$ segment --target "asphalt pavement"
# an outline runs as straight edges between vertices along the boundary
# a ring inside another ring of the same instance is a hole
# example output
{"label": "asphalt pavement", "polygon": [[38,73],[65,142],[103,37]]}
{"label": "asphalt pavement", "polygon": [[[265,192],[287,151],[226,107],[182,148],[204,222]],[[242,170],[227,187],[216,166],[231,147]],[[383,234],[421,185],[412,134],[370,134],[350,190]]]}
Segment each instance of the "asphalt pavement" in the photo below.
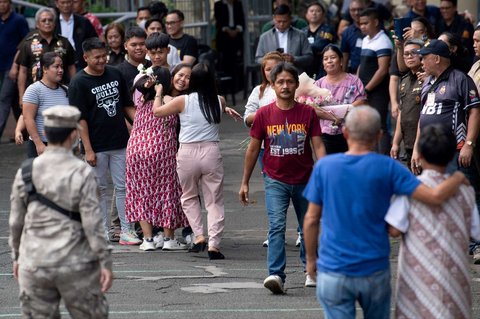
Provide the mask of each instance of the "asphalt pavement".
{"label": "asphalt pavement", "polygon": [[[242,175],[244,150],[240,149],[240,144],[249,135],[243,124],[224,117],[221,128],[221,145],[225,170],[224,192],[225,196],[225,230],[222,243],[222,250],[226,260],[210,261],[206,252],[197,254],[181,252],[142,252],[137,246],[129,247],[114,244],[113,254],[115,281],[107,296],[110,307],[110,318],[206,318],[210,319],[257,318],[285,319],[290,318],[323,318],[323,312],[315,297],[315,288],[304,288],[305,275],[298,257],[299,249],[295,247],[296,223],[293,207],[289,210],[287,230],[287,293],[283,295],[273,295],[261,284],[268,274],[266,268],[266,248],[262,247],[267,231],[263,187],[260,171],[256,167],[250,185],[250,199],[256,203],[244,208],[237,198]],[[9,196],[15,172],[26,155],[26,147],[3,142],[0,148],[0,318],[21,318],[18,297],[18,286],[12,275],[8,235]],[[471,269],[473,284],[474,318],[480,318],[480,267],[472,264]],[[398,248],[398,241],[392,239],[392,273],[395,273]],[[62,307],[63,318],[69,318],[67,311]],[[243,105],[239,103],[236,109],[242,112]],[[358,318],[362,318],[361,311],[357,310]],[[392,285],[395,279],[393,274]]]}

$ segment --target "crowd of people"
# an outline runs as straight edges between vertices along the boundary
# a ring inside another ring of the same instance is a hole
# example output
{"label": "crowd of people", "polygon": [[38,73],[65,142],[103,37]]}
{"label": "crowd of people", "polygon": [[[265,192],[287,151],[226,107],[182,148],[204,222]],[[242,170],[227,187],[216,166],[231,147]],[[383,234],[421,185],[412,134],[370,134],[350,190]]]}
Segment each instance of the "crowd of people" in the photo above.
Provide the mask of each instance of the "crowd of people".
{"label": "crowd of people", "polygon": [[[471,310],[467,250],[473,255],[473,262],[480,265],[480,154],[476,148],[480,129],[480,27],[474,27],[471,14],[457,12],[457,0],[441,0],[438,8],[422,0],[410,0],[392,9],[388,1],[344,0],[342,11],[335,1],[305,1],[305,17],[297,17],[291,0],[273,0],[273,18],[262,27],[254,59],[260,64],[262,83],[254,88],[246,102],[243,121],[250,135],[239,194],[240,202],[249,205],[249,182],[256,163],[260,165],[264,183],[268,233],[266,242],[268,275],[263,285],[274,294],[285,294],[286,271],[285,233],[288,207],[292,201],[297,220],[299,255],[305,270],[305,287],[317,287],[317,296],[328,318],[355,318],[355,301],[359,301],[366,318],[389,318],[391,297],[388,235],[402,236],[396,299],[396,316],[412,318],[470,318]],[[46,286],[28,267],[42,267],[44,278],[51,276],[56,262],[79,274],[72,279],[88,276],[98,293],[97,307],[81,307],[81,297],[61,294],[72,316],[89,313],[94,317],[108,312],[103,294],[112,281],[110,241],[125,245],[138,245],[141,250],[187,251],[195,254],[206,250],[210,260],[225,259],[221,245],[224,228],[223,163],[219,145],[219,128],[223,112],[238,121],[243,117],[218,94],[214,66],[202,61],[196,38],[184,32],[185,13],[157,1],[137,10],[136,25],[126,29],[116,22],[103,27],[81,0],[56,0],[54,8],[40,8],[35,15],[35,30],[29,31],[25,19],[11,9],[11,0],[0,0],[0,42],[5,49],[0,54],[0,137],[11,108],[18,119],[14,138],[17,144],[27,143],[27,157],[34,159],[20,168],[13,185],[10,241],[15,276],[19,278],[21,294],[34,297],[34,302],[21,304],[25,316],[57,313],[59,304],[51,305],[51,292],[56,289],[54,281]],[[223,0],[215,2],[216,35],[221,69],[236,79],[235,63],[243,53],[243,32],[247,32],[241,0]],[[297,101],[296,94],[303,71],[315,80],[314,87],[330,93],[323,105],[349,107],[343,115]],[[31,250],[50,235],[64,238],[53,246],[45,245],[41,253]],[[110,209],[106,204],[109,175],[115,188]],[[70,148],[78,149],[83,162],[69,155]],[[202,218],[202,200],[207,213],[207,235]],[[51,228],[47,215],[54,214],[57,226]],[[25,215],[34,210],[38,221]],[[49,253],[56,258],[46,264]],[[435,259],[435,270],[428,266]]]}

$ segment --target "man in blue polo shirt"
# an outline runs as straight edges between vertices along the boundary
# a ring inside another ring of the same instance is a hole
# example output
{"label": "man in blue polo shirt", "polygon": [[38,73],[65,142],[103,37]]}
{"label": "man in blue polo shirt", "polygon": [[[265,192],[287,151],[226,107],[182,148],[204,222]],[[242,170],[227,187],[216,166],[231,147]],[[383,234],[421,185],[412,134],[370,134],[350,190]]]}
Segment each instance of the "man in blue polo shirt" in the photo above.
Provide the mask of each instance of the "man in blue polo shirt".
{"label": "man in blue polo shirt", "polygon": [[349,11],[353,21],[353,23],[347,27],[341,36],[341,43],[340,47],[343,54],[343,65],[344,71],[351,73],[356,74],[358,67],[360,64],[360,58],[362,46],[362,40],[364,36],[359,26],[360,18],[360,14],[365,8],[364,4],[362,0],[352,0],[349,6]]}
{"label": "man in blue polo shirt", "polygon": [[[401,163],[390,158],[370,151],[380,139],[381,131],[381,124],[379,112],[368,106],[357,106],[348,113],[343,131],[349,147],[348,152],[326,156],[317,161],[303,194],[309,203],[304,222],[304,238],[307,261],[307,273],[312,277],[317,277],[317,296],[324,309],[326,318],[355,318],[355,302],[358,301],[364,312],[364,318],[388,319],[390,312],[390,279],[389,256],[390,250],[387,229],[384,219],[389,207],[391,196],[403,194],[427,203],[438,204],[455,194],[458,186],[466,177],[458,172],[434,189],[429,188],[416,179]],[[319,237],[320,221],[321,233]]]}
{"label": "man in blue polo shirt", "polygon": [[[11,0],[0,0],[0,47],[2,48],[0,51],[0,139],[9,116],[10,110],[18,100],[18,94],[15,83],[18,66],[11,67],[17,50],[17,46],[29,31],[27,22],[24,17],[11,10]],[[11,75],[9,75],[11,68],[12,70]]]}

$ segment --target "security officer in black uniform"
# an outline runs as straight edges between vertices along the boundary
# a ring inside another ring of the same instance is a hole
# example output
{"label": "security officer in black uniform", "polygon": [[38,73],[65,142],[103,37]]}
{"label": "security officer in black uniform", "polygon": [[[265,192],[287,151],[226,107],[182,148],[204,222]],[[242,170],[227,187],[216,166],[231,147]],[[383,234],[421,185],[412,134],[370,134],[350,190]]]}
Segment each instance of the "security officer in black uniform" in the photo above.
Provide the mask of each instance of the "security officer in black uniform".
{"label": "security officer in black uniform", "polygon": [[19,48],[18,56],[16,61],[20,66],[18,78],[19,100],[21,105],[26,87],[40,78],[38,73],[39,71],[39,64],[40,58],[44,53],[54,51],[62,57],[64,69],[67,71],[63,74],[63,83],[66,85],[76,72],[74,50],[68,39],[54,33],[55,27],[55,21],[56,15],[54,10],[50,8],[43,8],[38,10],[35,16],[36,26],[36,30],[32,32],[20,43]]}

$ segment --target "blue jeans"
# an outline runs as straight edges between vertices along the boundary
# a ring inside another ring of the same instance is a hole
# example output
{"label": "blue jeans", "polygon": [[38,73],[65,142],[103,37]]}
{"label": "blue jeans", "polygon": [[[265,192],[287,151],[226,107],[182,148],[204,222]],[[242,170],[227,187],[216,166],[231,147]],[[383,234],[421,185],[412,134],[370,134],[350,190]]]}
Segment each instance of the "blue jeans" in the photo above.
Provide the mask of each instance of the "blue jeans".
{"label": "blue jeans", "polygon": [[358,301],[363,311],[365,319],[390,319],[390,300],[391,296],[390,277],[390,270],[379,271],[368,276],[356,277],[345,276],[339,273],[323,272],[317,271],[317,286],[316,291],[318,300],[324,309],[326,319],[354,319],[356,316],[355,302]]}
{"label": "blue jeans", "polygon": [[293,185],[287,184],[271,178],[264,174],[265,194],[265,199],[267,214],[269,225],[268,238],[269,242],[267,252],[267,264],[269,275],[279,275],[284,282],[286,277],[284,272],[286,264],[285,239],[287,212],[291,200],[294,207],[300,229],[301,242],[300,249],[300,258],[305,268],[306,261],[303,235],[303,221],[308,206],[308,202],[302,195],[304,189],[306,184]]}
{"label": "blue jeans", "polygon": [[[447,167],[447,173],[452,174],[457,170],[465,174],[471,185],[474,189],[477,208],[478,208],[480,212],[480,176],[477,167],[473,158],[469,167],[460,167],[458,163],[459,151],[457,151],[454,157]],[[471,240],[469,246],[469,250],[472,254],[477,247],[480,247],[480,241]]]}
{"label": "blue jeans", "polygon": [[115,188],[115,199],[122,232],[125,232],[131,229],[130,224],[126,223],[125,210],[125,172],[126,150],[125,148],[121,149],[96,153],[96,165],[94,168],[95,175],[98,183],[100,196],[99,197],[99,202],[102,214],[105,232],[108,233],[109,228],[107,206],[107,195],[106,193],[108,181],[108,170],[110,170],[110,174]]}

